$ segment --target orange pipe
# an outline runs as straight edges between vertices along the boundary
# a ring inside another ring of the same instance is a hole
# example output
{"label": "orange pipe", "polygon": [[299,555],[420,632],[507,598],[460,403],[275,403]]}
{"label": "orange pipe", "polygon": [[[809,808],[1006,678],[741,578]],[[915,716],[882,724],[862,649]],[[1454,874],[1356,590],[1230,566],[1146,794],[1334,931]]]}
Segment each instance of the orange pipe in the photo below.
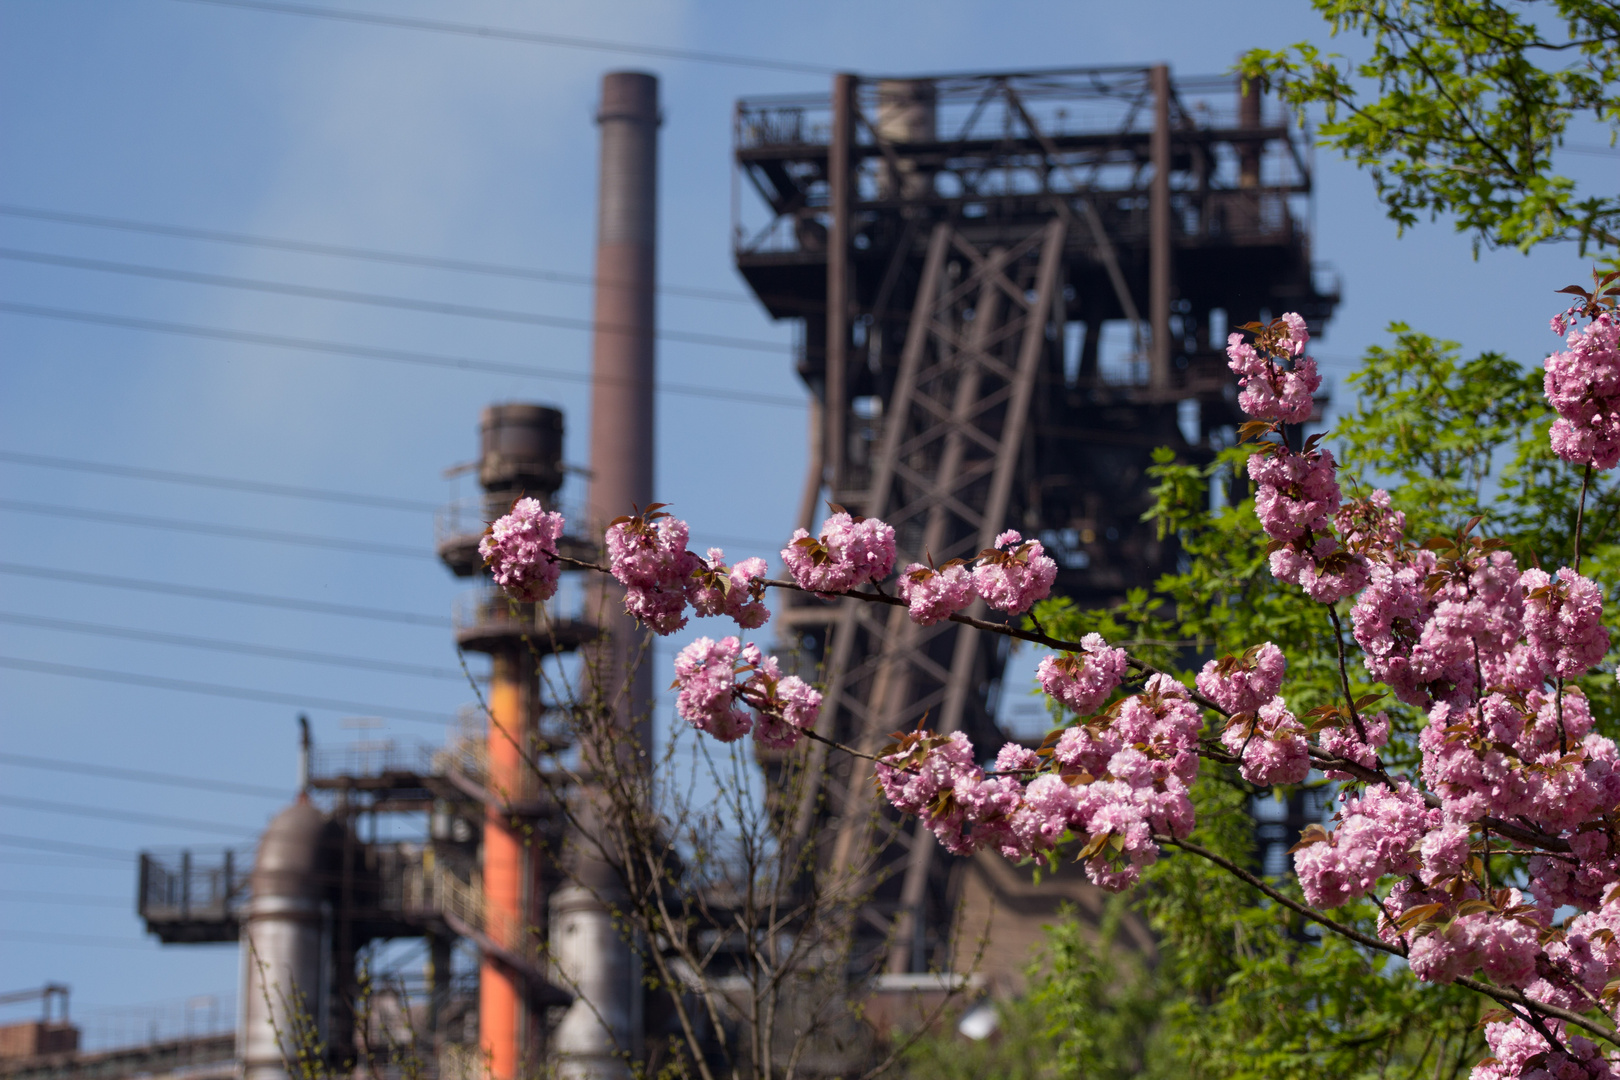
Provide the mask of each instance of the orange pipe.
{"label": "orange pipe", "polygon": [[[508,816],[493,808],[486,810],[482,873],[486,912],[486,931],[498,944],[523,952],[522,937],[529,920],[524,909],[526,851],[521,838],[513,833]],[[515,800],[524,787],[524,767],[521,747],[527,738],[526,694],[515,658],[495,654],[489,698],[491,717],[487,735],[488,789],[499,798]],[[479,1025],[481,1049],[493,1080],[517,1080],[524,1010],[519,976],[487,955],[481,960]]]}

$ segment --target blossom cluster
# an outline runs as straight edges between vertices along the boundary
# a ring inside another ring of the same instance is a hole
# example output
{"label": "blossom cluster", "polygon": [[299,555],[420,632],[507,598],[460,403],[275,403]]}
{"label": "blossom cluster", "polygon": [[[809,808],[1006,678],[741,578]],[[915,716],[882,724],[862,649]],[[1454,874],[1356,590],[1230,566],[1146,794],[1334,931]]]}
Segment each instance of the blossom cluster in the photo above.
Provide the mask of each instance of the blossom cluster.
{"label": "blossom cluster", "polygon": [[1257,335],[1259,347],[1246,341],[1242,332],[1229,334],[1227,351],[1230,369],[1239,376],[1239,405],[1244,412],[1255,418],[1301,424],[1310,419],[1314,404],[1314,395],[1322,382],[1314,360],[1303,353],[1309,338],[1304,318],[1294,313],[1288,313]]}
{"label": "blossom cluster", "polygon": [[560,574],[556,548],[565,523],[561,514],[547,510],[534,498],[518,498],[508,513],[489,526],[477,549],[491,572],[494,583],[520,602],[543,602],[555,594]]}
{"label": "blossom cluster", "polygon": [[[1259,677],[1273,659],[1258,651],[1207,666],[1197,679],[1199,692],[1230,715],[1221,741],[1250,779],[1263,784],[1302,779],[1313,764],[1346,763],[1328,774],[1368,783],[1342,792],[1332,831],[1314,825],[1295,849],[1295,870],[1308,903],[1330,909],[1370,895],[1384,911],[1380,934],[1400,947],[1417,978],[1439,982],[1480,975],[1550,1006],[1585,1012],[1620,975],[1620,840],[1612,827],[1620,802],[1620,748],[1594,731],[1590,704],[1578,688],[1564,685],[1602,660],[1610,645],[1599,586],[1570,567],[1521,569],[1502,543],[1462,533],[1416,546],[1386,492],[1344,501],[1331,455],[1309,443],[1299,450],[1271,441],[1249,460],[1260,524],[1272,540],[1272,573],[1327,604],[1353,598],[1351,630],[1368,673],[1404,703],[1426,712],[1414,777],[1390,777],[1377,756],[1389,736],[1389,717],[1341,712],[1319,727],[1316,747],[1279,697],[1257,704],[1277,683]],[[1565,459],[1606,469],[1620,460],[1620,367],[1610,315],[1600,315],[1547,364],[1546,393],[1559,415],[1551,437],[1554,450]],[[1495,1055],[1475,1069],[1475,1079],[1609,1076],[1610,1066],[1590,1043],[1554,1028],[1557,1042],[1517,1019],[1486,1030]],[[1492,879],[1491,855],[1511,848],[1525,861],[1521,890]],[[1280,419],[1275,409],[1259,409],[1258,420]]]}
{"label": "blossom cluster", "polygon": [[[1613,468],[1620,460],[1620,323],[1613,312],[1601,313],[1584,328],[1571,330],[1566,339],[1567,351],[1556,352],[1545,361],[1544,389],[1549,403],[1559,415],[1549,431],[1552,451],[1565,460],[1602,469]],[[1564,324],[1561,320],[1553,324],[1561,329]]]}
{"label": "blossom cluster", "polygon": [[815,725],[821,702],[821,694],[795,675],[783,675],[776,657],[764,654],[757,645],[729,636],[718,641],[703,636],[681,649],[675,660],[676,712],[694,726],[723,742],[733,742],[752,731],[757,742],[771,749],[790,749]]}
{"label": "blossom cluster", "polygon": [[825,595],[847,592],[862,584],[880,582],[889,576],[895,563],[895,535],[892,527],[877,519],[857,517],[839,509],[823,522],[818,536],[812,537],[805,529],[797,529],[781,555],[790,573],[801,587]]}
{"label": "blossom cluster", "polygon": [[[920,730],[908,734],[880,755],[874,772],[885,795],[899,810],[920,816],[947,849],[962,855],[987,847],[1015,860],[1051,857],[1056,846],[1076,838],[1089,878],[1107,890],[1128,888],[1159,855],[1155,836],[1186,837],[1195,822],[1188,790],[1198,771],[1197,741],[1203,716],[1183,685],[1160,673],[1150,677],[1141,692],[1118,700],[1107,711],[1066,729],[1044,754],[1010,742],[1001,749],[990,772],[976,762],[972,745],[961,732],[941,736]],[[1086,680],[1088,699],[1101,700],[1119,684],[1124,656],[1091,634],[1078,679]]]}

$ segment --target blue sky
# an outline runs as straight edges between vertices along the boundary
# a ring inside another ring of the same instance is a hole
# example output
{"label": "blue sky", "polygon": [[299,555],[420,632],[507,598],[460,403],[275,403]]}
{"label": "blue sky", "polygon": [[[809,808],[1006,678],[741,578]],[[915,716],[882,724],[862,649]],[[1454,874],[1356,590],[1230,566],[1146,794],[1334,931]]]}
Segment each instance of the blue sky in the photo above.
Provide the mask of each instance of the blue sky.
{"label": "blue sky", "polygon": [[[731,103],[740,95],[824,89],[820,76],[429,33],[169,0],[0,0],[0,204],[590,274],[597,146],[591,111],[602,72],[628,66],[660,74],[664,104],[660,274],[664,284],[742,294],[729,260]],[[588,336],[575,330],[445,316],[0,258],[0,302],[549,368],[576,380],[441,369],[0,312],[0,456],[0,562],[446,617],[460,586],[431,559],[432,514],[205,488],[25,465],[17,453],[371,494],[427,506],[450,496],[441,470],[473,455],[478,408],[493,400],[544,400],[567,411],[569,461],[584,464]],[[0,681],[0,753],[293,787],[296,707],[104,682],[37,669],[61,665],[451,715],[470,695],[452,679],[336,667],[43,628],[38,618],[385,660],[427,669],[456,666],[447,630],[0,573]],[[343,8],[896,74],[1166,61],[1184,75],[1223,71],[1242,48],[1324,36],[1306,3],[925,2],[788,4],[666,0],[582,5],[515,0],[344,0]],[[108,849],[104,856],[0,845],[0,990],[69,981],[82,1011],[231,991],[237,978],[233,947],[161,948],[144,939],[131,905],[137,849],[251,839],[283,800],[149,785],[0,763],[0,835]],[[1341,273],[1346,299],[1318,354],[1336,374],[1394,320],[1534,363],[1555,343],[1545,330],[1555,288],[1585,275],[1572,249],[1481,257],[1442,222],[1397,239],[1363,175],[1319,152],[1316,254]],[[695,543],[769,555],[788,530],[805,460],[804,408],[665,394],[660,398],[659,495],[692,521]],[[589,318],[589,289],[0,216],[0,248],[561,316]],[[660,377],[674,383],[803,400],[786,354],[790,334],[745,303],[664,296],[663,327],[766,342],[757,352],[662,342]],[[136,515],[390,545],[420,554],[369,554],[136,526],[113,516]],[[329,747],[377,731],[344,729],[342,708],[311,708],[318,742]],[[385,736],[437,740],[439,725],[389,718]],[[107,812],[92,818],[39,807],[41,801]],[[1575,161],[1593,175],[1612,174],[1612,158]],[[92,512],[79,519],[37,513],[41,505]],[[130,820],[128,814],[164,815],[192,826]]]}

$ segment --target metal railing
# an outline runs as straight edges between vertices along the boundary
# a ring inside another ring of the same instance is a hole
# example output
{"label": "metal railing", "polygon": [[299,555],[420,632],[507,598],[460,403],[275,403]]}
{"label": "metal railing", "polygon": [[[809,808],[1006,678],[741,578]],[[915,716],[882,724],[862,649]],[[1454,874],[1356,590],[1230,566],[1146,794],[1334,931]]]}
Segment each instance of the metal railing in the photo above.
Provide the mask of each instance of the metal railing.
{"label": "metal railing", "polygon": [[311,752],[310,773],[313,780],[325,780],[343,777],[367,778],[395,774],[410,774],[427,775],[433,772],[437,746],[417,741],[403,741],[390,738],[358,741],[335,747],[320,747]]}
{"label": "metal railing", "polygon": [[149,923],[215,922],[224,923],[234,919],[237,907],[244,897],[253,861],[253,851],[227,848],[208,852],[199,852],[191,849],[170,853],[142,852],[140,856],[137,910],[140,916]]}

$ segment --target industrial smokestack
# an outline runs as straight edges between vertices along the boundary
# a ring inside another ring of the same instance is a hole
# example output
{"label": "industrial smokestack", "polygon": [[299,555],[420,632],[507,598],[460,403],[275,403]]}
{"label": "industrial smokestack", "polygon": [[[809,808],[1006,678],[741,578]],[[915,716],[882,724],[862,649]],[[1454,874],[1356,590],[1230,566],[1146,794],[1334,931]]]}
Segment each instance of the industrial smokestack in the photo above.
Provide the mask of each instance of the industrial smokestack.
{"label": "industrial smokestack", "polygon": [[[599,120],[601,136],[592,383],[588,518],[598,535],[612,519],[648,505],[654,498],[654,431],[657,129],[660,123],[657,78],[641,72],[615,72],[604,75]],[[622,594],[614,590],[602,601],[612,641],[598,684],[607,703],[627,726],[634,725],[643,747],[650,744],[651,673],[644,665],[631,672],[645,632],[622,613]]]}
{"label": "industrial smokestack", "polygon": [[[587,515],[597,536],[613,518],[644,508],[654,499],[654,431],[657,130],[660,122],[657,78],[638,71],[605,74],[598,120],[601,134],[590,450],[590,482]],[[552,898],[552,943],[564,982],[577,996],[553,1035],[558,1073],[569,1080],[604,1080],[631,1075],[624,1051],[635,1052],[635,1015],[640,992],[639,966],[612,918],[610,908],[622,901],[614,870],[600,861],[600,847],[585,837],[573,844],[571,878]],[[652,671],[641,659],[647,633],[623,612],[623,590],[605,579],[595,601],[607,638],[588,659],[595,685],[585,687],[586,696],[607,709],[618,727],[634,733],[628,744],[600,749],[634,768],[646,765],[651,744]],[[586,797],[586,829],[602,810],[601,799]]]}

